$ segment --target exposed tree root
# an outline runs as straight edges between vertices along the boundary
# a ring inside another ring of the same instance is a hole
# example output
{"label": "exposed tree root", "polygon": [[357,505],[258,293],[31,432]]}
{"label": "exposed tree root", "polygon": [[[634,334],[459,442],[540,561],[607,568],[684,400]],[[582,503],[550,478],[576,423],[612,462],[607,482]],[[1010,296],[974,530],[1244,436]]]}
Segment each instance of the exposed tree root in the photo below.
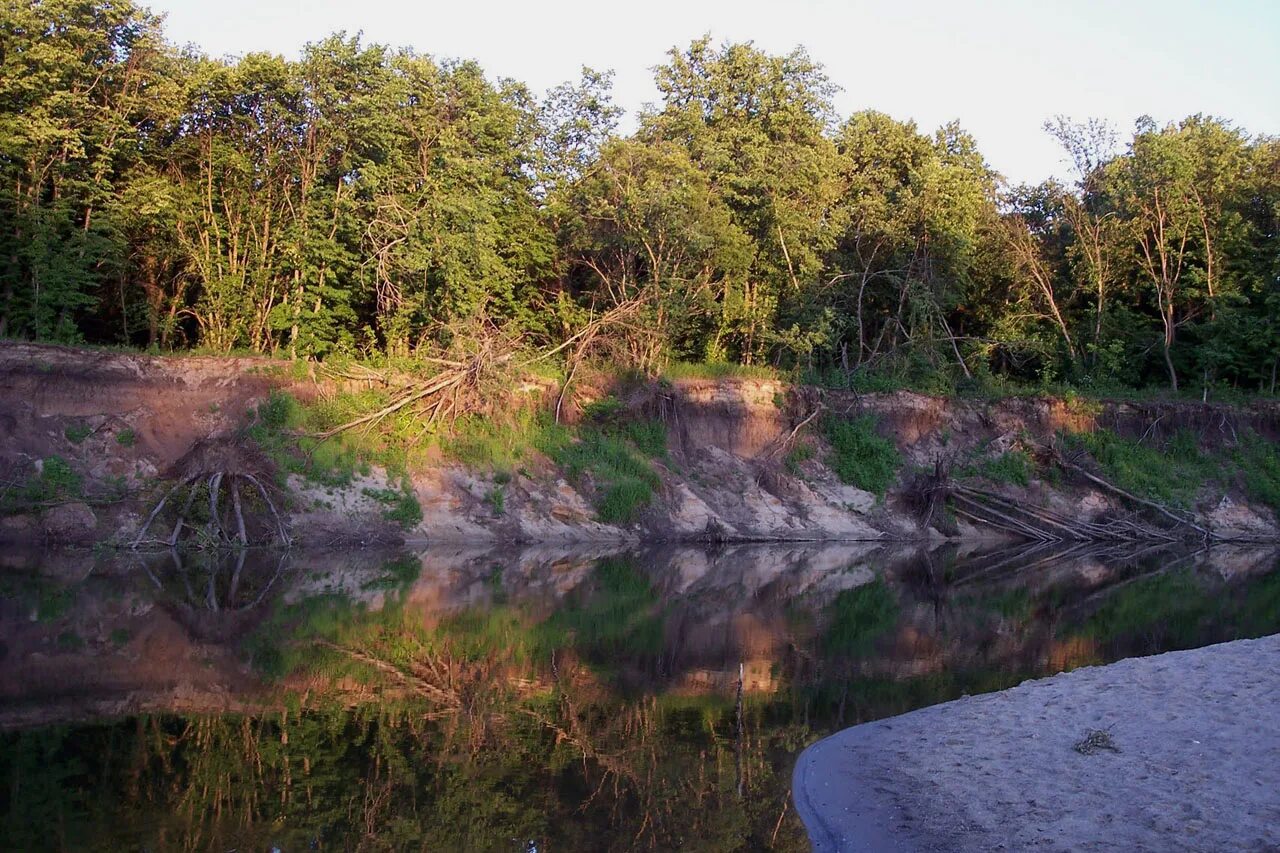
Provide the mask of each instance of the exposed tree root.
{"label": "exposed tree root", "polygon": [[[130,547],[137,549],[146,545],[159,545],[175,548],[181,543],[201,547],[245,547],[264,544],[291,545],[288,529],[259,473],[271,471],[270,461],[256,451],[225,438],[198,442],[174,468],[171,474],[177,481],[157,502],[135,535]],[[165,509],[184,488],[186,494],[169,535],[162,539],[149,539],[148,535]],[[245,495],[254,493],[260,496],[264,510],[259,512],[270,521],[251,526],[245,515]],[[207,519],[193,519],[197,496],[202,493],[207,496]],[[265,531],[259,541],[254,541],[250,530],[265,527]],[[184,542],[184,530],[189,534]]]}

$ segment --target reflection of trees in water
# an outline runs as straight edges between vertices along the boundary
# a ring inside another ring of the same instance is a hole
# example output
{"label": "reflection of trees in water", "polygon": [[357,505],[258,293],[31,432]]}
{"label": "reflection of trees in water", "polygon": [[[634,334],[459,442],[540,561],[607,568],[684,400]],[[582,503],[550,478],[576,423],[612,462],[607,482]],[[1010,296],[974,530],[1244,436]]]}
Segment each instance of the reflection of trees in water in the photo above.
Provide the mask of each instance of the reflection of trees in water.
{"label": "reflection of trees in water", "polygon": [[649,697],[621,703],[566,675],[553,689],[532,695],[498,687],[444,717],[434,716],[432,704],[414,699],[346,707],[337,702],[259,716],[160,717],[113,725],[1,735],[3,778],[22,782],[11,787],[3,831],[15,846],[44,846],[53,831],[65,847],[120,847],[300,849],[318,844],[338,848],[519,849],[523,841],[536,841],[541,849],[672,849],[695,841],[699,849],[802,849],[799,827],[786,808],[790,763],[771,759],[796,748],[785,730],[766,726],[758,708],[748,707],[744,720],[742,790],[739,794],[733,710],[729,703]]}
{"label": "reflection of trees in water", "polygon": [[[1,830],[17,846],[46,846],[49,831],[61,846],[200,848],[322,845],[347,848],[518,849],[531,840],[542,849],[671,849],[694,843],[701,849],[804,848],[800,828],[787,808],[791,765],[800,748],[833,728],[1015,683],[1077,660],[1055,652],[1071,642],[1099,659],[1280,630],[1280,571],[1249,573],[1233,581],[1153,553],[1110,564],[1082,551],[1056,561],[1039,552],[973,560],[942,552],[899,564],[869,583],[790,599],[785,578],[734,599],[717,587],[699,595],[662,595],[648,566],[623,560],[604,561],[553,608],[524,608],[516,595],[442,614],[411,596],[418,562],[385,562],[368,582],[387,594],[378,610],[339,594],[317,595],[287,604],[275,599],[283,569],[268,562],[186,562],[146,568],[173,607],[223,626],[267,608],[248,643],[256,661],[272,660],[281,710],[254,716],[166,716],[116,724],[0,735],[0,776],[9,787]],[[732,692],[680,693],[682,669],[726,664],[763,648],[774,654],[771,693],[746,694],[739,716]],[[723,634],[709,652],[701,644]]]}

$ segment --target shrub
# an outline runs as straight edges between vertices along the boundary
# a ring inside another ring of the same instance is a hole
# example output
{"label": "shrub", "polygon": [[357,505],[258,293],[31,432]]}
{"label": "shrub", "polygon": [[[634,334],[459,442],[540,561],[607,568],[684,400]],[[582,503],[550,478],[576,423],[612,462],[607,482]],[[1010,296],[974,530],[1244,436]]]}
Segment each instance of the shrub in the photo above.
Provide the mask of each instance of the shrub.
{"label": "shrub", "polygon": [[76,423],[67,426],[64,430],[64,437],[71,443],[75,445],[79,445],[91,434],[91,430],[86,424],[80,423]]}
{"label": "shrub", "polygon": [[129,448],[133,447],[136,441],[135,431],[130,428],[126,428],[117,432],[115,437],[118,445],[125,448]]}
{"label": "shrub", "polygon": [[877,432],[875,418],[868,413],[852,420],[830,415],[824,420],[824,432],[833,452],[831,467],[842,481],[882,496],[894,480],[901,458],[894,444]]}

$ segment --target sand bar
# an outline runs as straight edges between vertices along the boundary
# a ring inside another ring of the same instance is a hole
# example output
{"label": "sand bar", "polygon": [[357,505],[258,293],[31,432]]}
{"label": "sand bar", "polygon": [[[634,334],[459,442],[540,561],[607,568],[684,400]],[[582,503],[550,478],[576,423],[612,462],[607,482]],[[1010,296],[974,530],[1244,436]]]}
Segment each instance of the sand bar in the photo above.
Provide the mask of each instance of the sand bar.
{"label": "sand bar", "polygon": [[[1092,667],[846,729],[808,748],[798,761],[793,780],[794,797],[816,851],[1038,850],[1280,851],[1280,634]],[[1090,732],[1106,732],[1081,750],[1076,749]]]}

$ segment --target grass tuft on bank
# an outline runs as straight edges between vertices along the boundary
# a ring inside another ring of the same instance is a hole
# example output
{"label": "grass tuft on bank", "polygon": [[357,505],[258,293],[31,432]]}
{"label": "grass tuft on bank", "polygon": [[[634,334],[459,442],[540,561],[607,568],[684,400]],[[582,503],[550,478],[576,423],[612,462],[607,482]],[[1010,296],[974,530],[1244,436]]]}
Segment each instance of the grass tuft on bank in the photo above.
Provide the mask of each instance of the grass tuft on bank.
{"label": "grass tuft on bank", "polygon": [[901,456],[892,442],[879,434],[874,416],[868,414],[851,419],[828,414],[823,423],[823,432],[832,449],[831,466],[841,481],[882,496],[894,481],[901,463]]}
{"label": "grass tuft on bank", "polygon": [[1184,430],[1175,434],[1163,448],[1121,436],[1109,430],[1098,430],[1093,432],[1073,434],[1067,437],[1068,446],[1086,450],[1098,463],[1105,477],[1117,486],[1136,495],[1181,508],[1189,508],[1203,484],[1222,476],[1222,459],[1202,452],[1194,433]]}

